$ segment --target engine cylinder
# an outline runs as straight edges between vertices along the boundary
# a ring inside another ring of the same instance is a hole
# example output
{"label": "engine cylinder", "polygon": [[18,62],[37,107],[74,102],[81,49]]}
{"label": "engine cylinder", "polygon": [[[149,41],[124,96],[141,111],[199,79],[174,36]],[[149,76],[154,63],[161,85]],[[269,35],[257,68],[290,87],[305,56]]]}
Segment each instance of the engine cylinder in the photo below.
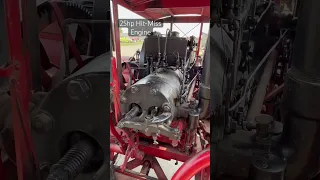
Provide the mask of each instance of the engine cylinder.
{"label": "engine cylinder", "polygon": [[172,114],[171,121],[175,117],[177,113],[175,104],[180,94],[181,88],[182,79],[182,75],[180,71],[176,70],[176,71],[169,69],[160,69],[155,72],[143,78],[126,90],[122,98],[124,99],[122,108],[124,113],[129,112],[133,105],[138,105],[142,112],[151,113],[152,109],[157,108],[159,112],[167,112]]}

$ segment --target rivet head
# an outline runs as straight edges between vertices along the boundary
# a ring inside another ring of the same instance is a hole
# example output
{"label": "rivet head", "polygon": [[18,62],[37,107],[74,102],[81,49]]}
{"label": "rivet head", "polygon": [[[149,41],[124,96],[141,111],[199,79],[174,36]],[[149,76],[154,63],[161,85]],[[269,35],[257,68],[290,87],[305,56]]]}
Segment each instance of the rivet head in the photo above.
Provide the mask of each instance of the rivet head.
{"label": "rivet head", "polygon": [[131,88],[131,93],[133,93],[133,94],[137,92],[139,90],[138,87],[134,86],[132,87]]}

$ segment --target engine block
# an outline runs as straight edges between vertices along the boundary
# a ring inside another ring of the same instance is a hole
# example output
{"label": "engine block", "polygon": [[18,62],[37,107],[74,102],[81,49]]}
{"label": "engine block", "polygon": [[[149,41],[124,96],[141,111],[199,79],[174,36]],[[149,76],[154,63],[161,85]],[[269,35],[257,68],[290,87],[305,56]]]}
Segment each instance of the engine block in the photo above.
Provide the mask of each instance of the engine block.
{"label": "engine block", "polygon": [[170,126],[172,122],[178,116],[178,109],[176,104],[180,95],[182,80],[182,73],[178,70],[174,70],[161,68],[140,80],[125,91],[121,98],[123,112],[127,115],[118,123],[118,127],[125,128],[131,128],[150,136],[155,136],[163,135],[173,140],[179,140],[181,136],[181,132],[177,129],[171,128]]}

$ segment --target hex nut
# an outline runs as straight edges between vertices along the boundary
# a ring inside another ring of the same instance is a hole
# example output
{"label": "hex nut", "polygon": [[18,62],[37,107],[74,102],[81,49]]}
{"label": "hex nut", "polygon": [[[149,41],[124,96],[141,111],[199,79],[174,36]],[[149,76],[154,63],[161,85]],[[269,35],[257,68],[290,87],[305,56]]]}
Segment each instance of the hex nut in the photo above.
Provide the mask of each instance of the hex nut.
{"label": "hex nut", "polygon": [[46,113],[45,112],[41,112],[38,114],[32,119],[31,124],[32,127],[35,131],[45,133],[43,132],[48,132],[54,128],[54,119]]}
{"label": "hex nut", "polygon": [[127,103],[127,98],[125,96],[121,96],[120,99],[120,103],[125,104]]}
{"label": "hex nut", "polygon": [[88,94],[86,93],[89,93],[91,88],[90,87],[89,83],[84,79],[74,79],[69,82],[67,86],[67,91],[70,97],[70,98],[79,100],[82,97],[87,97]]}
{"label": "hex nut", "polygon": [[167,104],[164,104],[163,107],[162,107],[165,112],[170,112],[171,111],[171,107]]}
{"label": "hex nut", "polygon": [[154,88],[153,87],[150,91],[150,94],[155,95],[156,95],[158,90]]}

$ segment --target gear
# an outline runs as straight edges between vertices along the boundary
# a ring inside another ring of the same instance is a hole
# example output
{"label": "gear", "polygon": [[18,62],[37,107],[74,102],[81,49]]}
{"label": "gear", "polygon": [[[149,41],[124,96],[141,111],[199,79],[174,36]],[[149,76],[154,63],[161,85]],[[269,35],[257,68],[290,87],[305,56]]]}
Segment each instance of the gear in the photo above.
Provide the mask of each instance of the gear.
{"label": "gear", "polygon": [[94,2],[94,0],[71,0],[73,1],[67,0],[63,0],[63,2],[72,2],[80,5],[92,14],[93,10]]}
{"label": "gear", "polygon": [[[62,0],[64,1],[59,1],[57,2],[63,15],[65,19],[69,18],[80,19],[92,19],[92,13],[86,8],[81,4],[72,1]],[[55,20],[52,16],[53,9],[49,1],[47,1],[37,6],[38,13],[40,20],[39,22],[40,32],[46,27],[53,23]],[[86,54],[88,49],[89,37],[85,36],[81,29],[77,29],[77,34],[75,39],[76,45],[81,55],[82,54]],[[91,30],[91,26],[87,27]]]}
{"label": "gear", "polygon": [[[57,2],[63,13],[66,19],[67,18],[72,18],[69,16],[73,16],[75,13],[77,16],[77,18],[91,18],[92,16],[92,12],[87,8],[81,4],[74,1],[76,1],[77,0],[71,1],[67,0],[63,0]],[[45,15],[52,11],[52,9],[49,1],[47,1],[41,4],[37,7],[39,16],[41,18]],[[79,16],[81,17],[78,17]]]}

